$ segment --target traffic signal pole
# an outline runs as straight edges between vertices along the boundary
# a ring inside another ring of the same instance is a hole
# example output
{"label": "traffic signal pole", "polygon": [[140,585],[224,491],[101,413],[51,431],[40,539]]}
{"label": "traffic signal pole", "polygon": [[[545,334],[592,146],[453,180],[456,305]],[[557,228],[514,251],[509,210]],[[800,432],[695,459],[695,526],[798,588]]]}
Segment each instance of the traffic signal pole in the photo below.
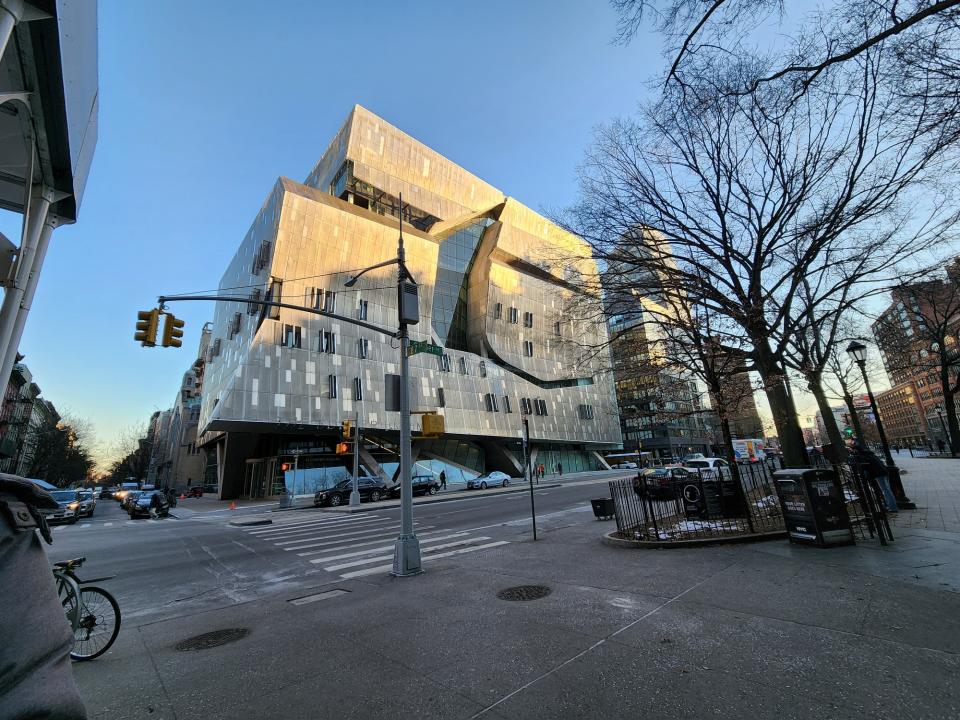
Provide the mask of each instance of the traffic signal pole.
{"label": "traffic signal pole", "polygon": [[353,474],[351,495],[349,504],[353,507],[359,507],[361,503],[359,491],[359,451],[361,439],[360,412],[358,408],[355,428],[353,432],[354,437],[353,439],[354,445],[352,474]]}

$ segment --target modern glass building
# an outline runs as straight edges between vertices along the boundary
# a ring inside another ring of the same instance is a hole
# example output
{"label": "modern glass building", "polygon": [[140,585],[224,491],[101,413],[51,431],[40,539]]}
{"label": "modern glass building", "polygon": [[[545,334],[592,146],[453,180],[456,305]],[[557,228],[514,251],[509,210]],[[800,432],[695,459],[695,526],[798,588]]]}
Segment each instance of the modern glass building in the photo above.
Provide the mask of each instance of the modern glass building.
{"label": "modern glass building", "polygon": [[[446,433],[442,438],[419,438],[420,414],[413,414],[415,474],[445,474],[449,484],[495,469],[520,475],[522,417],[528,418],[534,463],[569,472],[604,467],[601,452],[620,445],[620,427],[599,299],[584,288],[596,287],[596,267],[580,240],[357,105],[304,184],[280,177],[221,279],[221,294],[257,300],[266,298],[337,314],[341,320],[294,309],[267,308],[248,302],[217,302],[200,418],[201,438],[224,498],[276,496],[286,489],[303,496],[348,476],[351,459],[335,452],[343,419],[362,427],[361,472],[397,482],[400,415],[395,406],[400,347],[390,334],[397,329],[396,267],[367,272],[352,288],[344,283],[359,270],[396,257],[399,219],[402,211],[407,263],[419,286],[420,323],[410,327],[411,340],[431,341],[444,349],[442,355],[418,354],[411,357],[411,409],[445,415]],[[381,332],[351,324],[350,318],[385,329]]]}

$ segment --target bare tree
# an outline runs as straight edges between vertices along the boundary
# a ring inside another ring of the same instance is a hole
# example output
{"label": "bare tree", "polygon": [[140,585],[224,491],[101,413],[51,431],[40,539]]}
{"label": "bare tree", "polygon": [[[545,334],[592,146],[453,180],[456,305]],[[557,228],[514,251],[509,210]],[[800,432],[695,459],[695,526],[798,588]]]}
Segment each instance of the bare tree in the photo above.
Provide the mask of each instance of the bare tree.
{"label": "bare tree", "polygon": [[[881,88],[882,57],[865,52],[856,61],[856,72],[833,70],[798,100],[789,89],[768,85],[748,95],[731,96],[721,91],[735,79],[750,76],[750,63],[714,67],[712,76],[680,90],[671,90],[644,110],[639,121],[622,120],[602,130],[581,171],[582,201],[567,214],[566,225],[586,240],[601,263],[625,268],[624,277],[652,277],[673,296],[693,295],[703,312],[729,321],[728,335],[744,347],[762,380],[788,464],[805,463],[801,432],[786,387],[785,351],[790,339],[808,325],[810,317],[847,286],[866,283],[888,272],[897,261],[923,251],[954,222],[957,212],[935,188],[936,172],[951,139],[942,137],[914,117],[906,127],[896,97]],[[920,188],[930,201],[922,218],[907,200]],[[809,277],[817,277],[806,304],[796,303]]]}

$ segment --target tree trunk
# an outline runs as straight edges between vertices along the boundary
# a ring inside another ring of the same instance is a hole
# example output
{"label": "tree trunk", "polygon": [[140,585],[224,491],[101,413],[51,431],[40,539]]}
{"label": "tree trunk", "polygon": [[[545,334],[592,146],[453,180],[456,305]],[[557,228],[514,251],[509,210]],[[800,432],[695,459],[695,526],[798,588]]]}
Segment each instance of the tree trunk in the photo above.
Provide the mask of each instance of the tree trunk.
{"label": "tree trunk", "polygon": [[821,385],[819,375],[813,374],[807,377],[808,387],[816,400],[829,441],[836,449],[838,459],[842,462],[846,462],[848,455],[844,441]]}
{"label": "tree trunk", "polygon": [[848,414],[855,433],[856,438],[863,447],[867,447],[867,443],[862,426],[860,422],[859,416],[855,408],[853,396],[844,387],[844,400],[848,410]]}
{"label": "tree trunk", "polygon": [[758,344],[754,357],[756,362],[757,370],[764,382],[765,393],[769,403],[783,453],[784,462],[787,467],[806,467],[809,463],[802,438],[802,432],[794,409],[786,390],[783,371],[770,356],[769,352]]}
{"label": "tree trunk", "polygon": [[946,414],[947,424],[949,431],[949,437],[948,439],[952,457],[956,457],[960,449],[960,424],[958,424],[956,413],[956,400],[954,395],[951,391],[951,386],[949,378],[949,366],[941,361],[940,370],[940,380],[943,397],[943,403]]}

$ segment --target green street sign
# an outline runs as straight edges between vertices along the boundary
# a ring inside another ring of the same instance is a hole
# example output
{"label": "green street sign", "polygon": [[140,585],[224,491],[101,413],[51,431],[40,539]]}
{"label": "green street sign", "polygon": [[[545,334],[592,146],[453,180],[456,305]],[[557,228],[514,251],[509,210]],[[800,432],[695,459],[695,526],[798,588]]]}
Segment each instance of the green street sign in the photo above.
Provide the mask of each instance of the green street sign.
{"label": "green street sign", "polygon": [[433,355],[440,356],[443,354],[443,347],[435,344],[429,341],[409,341],[407,351],[408,357],[420,353],[428,353]]}

